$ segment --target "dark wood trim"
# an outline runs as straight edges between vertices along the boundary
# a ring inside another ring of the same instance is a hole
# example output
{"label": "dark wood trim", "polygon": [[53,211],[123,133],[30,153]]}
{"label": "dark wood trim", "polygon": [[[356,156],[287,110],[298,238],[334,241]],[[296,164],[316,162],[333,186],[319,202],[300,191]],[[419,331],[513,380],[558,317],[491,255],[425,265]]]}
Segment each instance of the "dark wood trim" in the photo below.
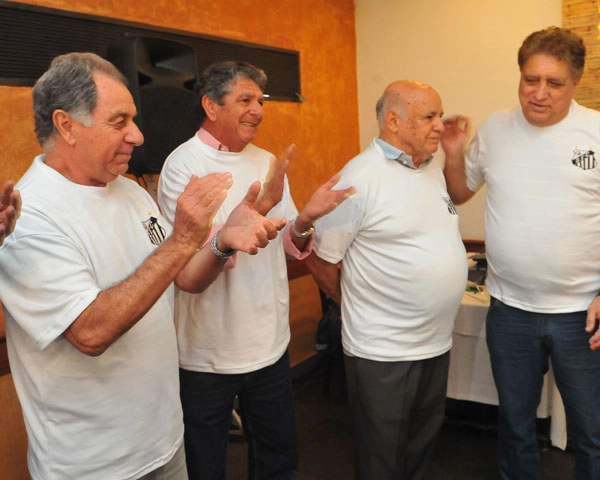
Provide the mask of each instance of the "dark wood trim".
{"label": "dark wood trim", "polygon": [[10,368],[8,358],[6,340],[4,336],[0,340],[0,376],[5,375],[10,373]]}
{"label": "dark wood trim", "polygon": [[485,249],[485,240],[463,239],[463,242],[468,253],[469,252],[483,252]]}
{"label": "dark wood trim", "polygon": [[291,260],[287,262],[288,280],[291,280],[310,274],[310,273],[304,261],[300,260]]}

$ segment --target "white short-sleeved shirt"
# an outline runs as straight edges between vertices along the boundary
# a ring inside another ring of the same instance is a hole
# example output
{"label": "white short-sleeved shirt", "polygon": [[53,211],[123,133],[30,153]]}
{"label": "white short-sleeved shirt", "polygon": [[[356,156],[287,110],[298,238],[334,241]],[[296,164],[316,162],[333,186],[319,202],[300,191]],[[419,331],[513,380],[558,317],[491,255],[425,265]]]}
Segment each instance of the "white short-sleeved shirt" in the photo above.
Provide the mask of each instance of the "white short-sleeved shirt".
{"label": "white short-sleeved shirt", "polygon": [[182,443],[183,425],[179,394],[176,338],[173,323],[173,292],[171,287],[141,320],[97,358],[80,353],[61,334],[97,296],[100,291],[122,281],[133,272],[171,231],[148,194],[133,181],[120,177],[103,188],[74,184],[44,163],[44,156],[38,156],[17,186],[23,198],[23,209],[15,231],[0,248],[0,293],[6,320],[8,351],[13,377],[23,411],[29,439],[28,465],[33,479],[128,479],[137,478],[167,463]]}
{"label": "white short-sleeved shirt", "polygon": [[343,262],[341,271],[343,347],[346,354],[379,361],[403,361],[433,358],[451,349],[451,338],[454,321],[466,284],[467,270],[465,249],[458,231],[458,216],[447,193],[439,164],[431,160],[414,169],[387,158],[378,143],[374,140],[369,147],[343,167],[338,188],[355,185],[357,192],[331,213],[317,222],[314,249],[318,256],[331,263]]}
{"label": "white short-sleeved shirt", "polygon": [[537,128],[526,121],[520,107],[495,113],[483,123],[466,152],[466,170],[469,190],[475,191],[485,182],[487,186],[487,201],[485,217],[486,249],[488,264],[487,287],[491,295],[509,305],[529,311],[548,313],[560,313],[586,310],[600,288],[600,113],[581,106],[573,101],[567,117],[555,125]]}
{"label": "white short-sleeved shirt", "polygon": [[[233,374],[251,372],[272,364],[280,358],[287,348],[290,339],[289,318],[289,293],[286,257],[281,233],[255,255],[237,254],[235,267],[221,272],[213,283],[202,293],[190,294],[176,288],[176,322],[179,350],[180,366],[186,370],[224,374]],[[272,154],[249,143],[241,152],[219,151],[205,144],[195,135],[172,152],[165,162],[160,177],[158,189],[158,201],[167,219],[173,221],[177,199],[194,174],[199,177],[216,172],[231,172],[234,185],[228,190],[227,197],[214,218],[214,225],[223,225],[232,211],[242,200],[253,181],[265,181]],[[282,200],[268,213],[271,217],[293,219],[297,216],[297,210],[292,199],[286,178]]]}

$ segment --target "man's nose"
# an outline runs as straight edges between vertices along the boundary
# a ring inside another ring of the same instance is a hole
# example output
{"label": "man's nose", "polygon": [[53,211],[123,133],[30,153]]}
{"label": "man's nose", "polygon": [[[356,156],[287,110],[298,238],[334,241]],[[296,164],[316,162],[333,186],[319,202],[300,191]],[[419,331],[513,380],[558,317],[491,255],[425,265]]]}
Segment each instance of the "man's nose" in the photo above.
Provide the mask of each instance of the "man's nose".
{"label": "man's nose", "polygon": [[144,137],[141,131],[135,122],[132,121],[128,132],[125,138],[126,141],[136,146],[142,145],[144,141]]}
{"label": "man's nose", "polygon": [[263,106],[260,102],[256,101],[252,102],[250,111],[254,114],[260,116],[262,116],[264,112]]}
{"label": "man's nose", "polygon": [[536,87],[534,91],[534,94],[535,98],[541,99],[545,97],[548,93],[548,88],[545,82],[540,82]]}

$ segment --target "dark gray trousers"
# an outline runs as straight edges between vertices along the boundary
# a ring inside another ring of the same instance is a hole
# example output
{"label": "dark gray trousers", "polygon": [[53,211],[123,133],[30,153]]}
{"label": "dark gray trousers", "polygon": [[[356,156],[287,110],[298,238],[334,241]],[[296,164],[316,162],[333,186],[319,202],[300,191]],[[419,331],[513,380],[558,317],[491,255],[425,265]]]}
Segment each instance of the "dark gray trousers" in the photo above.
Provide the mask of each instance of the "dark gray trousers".
{"label": "dark gray trousers", "polygon": [[440,356],[424,360],[401,362],[384,362],[368,360],[356,357],[345,356],[345,364],[349,398],[354,419],[356,438],[356,480],[422,480],[435,442],[444,420],[449,358],[449,352]]}

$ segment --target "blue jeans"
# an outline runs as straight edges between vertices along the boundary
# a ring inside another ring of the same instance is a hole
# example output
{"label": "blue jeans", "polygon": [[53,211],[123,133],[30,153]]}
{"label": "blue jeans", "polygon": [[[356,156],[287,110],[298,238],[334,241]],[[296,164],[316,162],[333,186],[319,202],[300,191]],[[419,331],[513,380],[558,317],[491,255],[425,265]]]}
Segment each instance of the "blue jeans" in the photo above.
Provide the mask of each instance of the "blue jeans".
{"label": "blue jeans", "polygon": [[248,478],[253,480],[264,479],[293,480],[297,466],[297,450],[290,365],[287,351],[276,363],[256,371],[242,374],[219,374],[196,372],[180,369],[180,386],[185,428],[185,443],[187,467],[190,480],[225,480],[228,438],[235,396],[238,395],[244,433],[248,444]]}
{"label": "blue jeans", "polygon": [[591,335],[585,332],[586,311],[560,314],[544,314],[524,311],[507,305],[492,297],[487,317],[487,331],[486,335],[494,379],[499,397],[499,437],[500,479],[528,480],[539,478],[539,457],[536,436],[536,410],[539,403],[543,384],[543,375],[547,372],[550,358],[556,384],[563,400],[571,439],[575,450],[575,479],[580,480],[600,480],[600,351],[591,351],[588,341]]}

